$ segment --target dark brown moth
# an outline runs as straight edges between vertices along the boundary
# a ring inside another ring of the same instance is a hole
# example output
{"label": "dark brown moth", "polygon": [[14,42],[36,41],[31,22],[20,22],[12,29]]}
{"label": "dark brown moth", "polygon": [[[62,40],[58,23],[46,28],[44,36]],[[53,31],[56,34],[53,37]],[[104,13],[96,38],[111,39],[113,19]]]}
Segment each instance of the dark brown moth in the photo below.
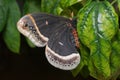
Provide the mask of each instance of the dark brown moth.
{"label": "dark brown moth", "polygon": [[47,58],[48,62],[57,68],[65,70],[71,70],[77,67],[80,62],[80,55],[78,51],[77,52],[77,48],[79,48],[79,43],[78,36],[76,30],[76,20],[52,15],[43,13],[35,13],[33,14],[29,14],[24,16],[18,21],[17,26],[18,30],[25,36],[29,38],[37,47],[42,47],[46,46],[45,53],[45,54]]}

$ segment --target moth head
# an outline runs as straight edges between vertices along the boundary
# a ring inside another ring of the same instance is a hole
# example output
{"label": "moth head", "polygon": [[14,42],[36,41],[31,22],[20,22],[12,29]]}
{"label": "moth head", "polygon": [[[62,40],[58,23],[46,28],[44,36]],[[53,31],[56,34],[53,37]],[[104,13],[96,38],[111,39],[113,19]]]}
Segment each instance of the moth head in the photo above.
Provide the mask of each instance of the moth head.
{"label": "moth head", "polygon": [[31,32],[30,27],[33,28],[33,24],[28,16],[27,15],[23,17],[18,21],[17,26],[18,30],[24,35],[28,37],[29,36]]}
{"label": "moth head", "polygon": [[36,28],[38,27],[34,24],[36,24],[33,20],[35,19],[30,18],[33,16],[27,15],[23,16],[17,23],[17,25],[18,31],[31,40],[33,44],[34,44],[39,47],[42,47],[46,45],[46,41],[43,41],[39,35],[39,32]]}

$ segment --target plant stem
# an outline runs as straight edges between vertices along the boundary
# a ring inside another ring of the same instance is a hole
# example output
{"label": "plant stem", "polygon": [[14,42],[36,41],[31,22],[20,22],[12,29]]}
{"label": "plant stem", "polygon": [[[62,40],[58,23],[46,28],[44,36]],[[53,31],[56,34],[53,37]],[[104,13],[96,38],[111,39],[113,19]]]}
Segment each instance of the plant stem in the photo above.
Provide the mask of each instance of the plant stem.
{"label": "plant stem", "polygon": [[113,0],[111,3],[111,5],[112,5],[117,2],[117,0]]}

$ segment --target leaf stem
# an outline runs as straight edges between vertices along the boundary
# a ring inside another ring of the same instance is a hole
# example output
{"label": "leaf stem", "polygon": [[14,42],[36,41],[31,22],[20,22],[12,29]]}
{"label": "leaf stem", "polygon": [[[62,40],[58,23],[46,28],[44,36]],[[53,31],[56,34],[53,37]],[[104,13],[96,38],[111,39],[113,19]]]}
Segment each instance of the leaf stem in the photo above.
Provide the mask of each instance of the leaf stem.
{"label": "leaf stem", "polygon": [[112,5],[117,2],[117,0],[113,0],[111,3],[111,5]]}

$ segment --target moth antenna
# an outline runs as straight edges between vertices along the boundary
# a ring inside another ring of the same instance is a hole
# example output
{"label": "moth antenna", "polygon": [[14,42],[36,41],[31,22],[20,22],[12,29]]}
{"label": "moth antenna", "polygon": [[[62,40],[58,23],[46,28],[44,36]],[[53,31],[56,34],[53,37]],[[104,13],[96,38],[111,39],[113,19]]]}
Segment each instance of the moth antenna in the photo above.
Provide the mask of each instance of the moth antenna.
{"label": "moth antenna", "polygon": [[71,14],[71,18],[75,17],[74,16],[74,12],[72,10]]}
{"label": "moth antenna", "polygon": [[72,11],[70,14],[70,18],[68,18],[72,21],[74,16],[74,12]]}

